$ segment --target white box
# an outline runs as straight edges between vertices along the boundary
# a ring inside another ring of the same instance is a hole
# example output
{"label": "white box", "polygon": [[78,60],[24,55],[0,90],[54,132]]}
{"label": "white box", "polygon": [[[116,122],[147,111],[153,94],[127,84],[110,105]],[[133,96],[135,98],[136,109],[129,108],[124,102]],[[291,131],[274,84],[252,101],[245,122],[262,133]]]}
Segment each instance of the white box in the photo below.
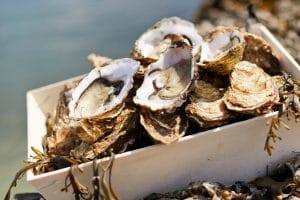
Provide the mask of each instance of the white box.
{"label": "white box", "polygon": [[[174,144],[166,145],[156,145],[116,155],[112,175],[112,184],[115,191],[125,200],[139,199],[153,192],[162,192],[171,191],[182,188],[192,181],[203,180],[217,181],[228,184],[238,180],[247,181],[266,174],[267,166],[271,171],[277,163],[282,162],[292,157],[294,152],[300,152],[300,140],[299,125],[292,121],[287,122],[291,130],[280,129],[280,136],[284,139],[276,143],[271,158],[264,150],[264,144],[269,128],[270,120],[278,113],[275,112],[236,123],[227,125],[197,134],[184,137]],[[47,113],[51,112],[55,108],[59,93],[67,82],[80,78],[77,77],[27,92],[28,131],[28,156],[34,155],[30,148],[32,145],[42,151],[41,139],[46,132],[45,123]],[[27,178],[47,200],[70,199],[74,198],[72,188],[68,193],[61,192],[69,168],[66,168],[35,176],[30,170],[27,174]],[[300,69],[298,65],[266,28],[259,24],[251,26],[250,31],[262,36],[272,44],[273,48],[280,57],[280,61],[286,71],[293,74],[295,78],[300,79]],[[92,169],[91,162],[80,165],[84,172],[76,174],[81,182],[91,188]],[[107,163],[107,159],[102,159],[98,161]]]}

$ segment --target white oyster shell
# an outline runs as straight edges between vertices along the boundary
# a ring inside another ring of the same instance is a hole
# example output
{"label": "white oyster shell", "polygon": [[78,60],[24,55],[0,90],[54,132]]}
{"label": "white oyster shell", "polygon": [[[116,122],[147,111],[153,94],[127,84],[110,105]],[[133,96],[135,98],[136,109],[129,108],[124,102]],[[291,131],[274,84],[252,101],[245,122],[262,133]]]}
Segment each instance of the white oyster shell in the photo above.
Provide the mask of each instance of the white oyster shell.
{"label": "white oyster shell", "polygon": [[198,33],[194,26],[191,22],[181,19],[177,17],[172,17],[168,18],[165,18],[158,22],[144,33],[140,37],[135,43],[134,48],[131,53],[132,58],[139,60],[149,60],[146,62],[150,63],[158,59],[160,55],[164,50],[166,45],[164,40],[168,35],[173,34],[181,35],[185,37],[190,41],[193,48],[192,51],[193,56],[197,55],[200,51],[201,46],[202,42],[202,37]]}
{"label": "white oyster shell", "polygon": [[161,55],[158,61],[149,65],[147,70],[145,73],[144,80],[140,88],[137,90],[136,95],[133,99],[134,103],[147,108],[152,111],[165,110],[171,112],[176,108],[182,105],[182,103],[186,101],[186,94],[189,87],[194,76],[194,61],[189,44],[187,44],[181,41],[173,41],[173,45]]}
{"label": "white oyster shell", "polygon": [[[79,84],[72,93],[72,98],[68,105],[69,111],[69,116],[74,119],[93,118],[97,117],[98,119],[115,109],[122,111],[122,104],[127,96],[130,90],[133,86],[133,76],[137,71],[139,67],[139,62],[128,58],[122,58],[124,59],[113,60],[110,64],[100,68],[96,68],[91,71]],[[115,112],[116,116],[119,112]]]}
{"label": "white oyster shell", "polygon": [[218,27],[211,32],[210,33],[208,38],[202,45],[201,55],[199,65],[203,68],[207,69],[213,72],[223,75],[229,74],[232,70],[233,66],[237,63],[242,59],[244,50],[245,44],[244,34],[242,32],[235,28],[222,27]]}

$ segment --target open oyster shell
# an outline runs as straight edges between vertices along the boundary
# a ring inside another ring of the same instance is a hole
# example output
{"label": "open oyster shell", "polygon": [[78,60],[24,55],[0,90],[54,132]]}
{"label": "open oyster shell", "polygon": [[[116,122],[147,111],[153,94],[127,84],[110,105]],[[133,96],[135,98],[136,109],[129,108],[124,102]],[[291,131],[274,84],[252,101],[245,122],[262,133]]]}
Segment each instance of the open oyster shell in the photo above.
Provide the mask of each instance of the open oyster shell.
{"label": "open oyster shell", "polygon": [[209,33],[208,38],[203,42],[202,47],[200,61],[198,64],[200,67],[211,71],[221,75],[225,75],[229,74],[232,70],[233,66],[237,63],[242,60],[245,44],[244,36],[242,32],[235,28],[219,27]]}
{"label": "open oyster shell", "polygon": [[139,62],[128,58],[122,58],[124,59],[113,60],[110,64],[100,68],[96,68],[91,71],[79,84],[73,91],[71,100],[68,105],[69,111],[69,117],[76,119],[92,119],[90,118],[97,119],[110,118],[114,117],[119,114],[122,109],[122,105],[129,92],[133,86],[133,76],[137,71],[139,67]]}
{"label": "open oyster shell", "polygon": [[164,52],[168,45],[168,41],[165,40],[168,35],[173,34],[181,35],[187,38],[190,42],[193,48],[192,51],[192,55],[195,56],[199,53],[202,42],[202,38],[197,32],[197,31],[192,23],[177,17],[172,17],[168,18],[165,18],[158,22],[145,32],[140,37],[135,43],[133,50],[131,52],[131,57],[134,59],[139,60],[143,63],[147,63],[147,64],[151,63],[155,61],[159,58],[161,53]]}
{"label": "open oyster shell", "polygon": [[277,87],[273,80],[271,76],[266,73],[260,68],[258,66],[247,61],[242,61],[235,65],[233,71],[230,76],[230,86],[224,96],[224,101],[226,105],[227,109],[247,114],[251,114],[258,115],[262,113],[266,113],[271,111],[272,105],[279,100],[279,97]]}
{"label": "open oyster shell", "polygon": [[142,110],[140,116],[140,121],[143,126],[151,137],[153,139],[158,142],[165,143],[163,144],[168,144],[176,141],[184,135],[186,130],[188,126],[188,122],[185,118],[181,116],[179,111],[173,113],[161,112],[152,112],[148,110]]}
{"label": "open oyster shell", "polygon": [[190,86],[191,82],[194,77],[194,61],[193,57],[191,53],[191,47],[186,41],[179,38],[172,41],[172,45],[162,54],[157,62],[150,64],[145,74],[144,80],[140,88],[137,89],[136,95],[133,100],[135,104],[136,104],[149,109],[152,111],[164,110],[170,112],[183,104],[186,100],[186,94]]}
{"label": "open oyster shell", "polygon": [[246,43],[245,50],[244,48],[243,60],[251,62],[264,69],[264,71],[268,73],[269,74],[276,74],[281,71],[280,70],[280,66],[278,58],[272,50],[271,46],[262,38],[256,35],[249,33],[245,33],[244,36]]}
{"label": "open oyster shell", "polygon": [[185,111],[187,116],[195,120],[201,126],[199,127],[208,128],[218,126],[228,123],[231,119],[235,117],[235,114],[229,111],[226,107],[223,101],[223,96],[226,90],[225,86],[227,85],[223,84],[223,88],[219,87],[215,84],[202,80],[198,80],[194,82],[194,89],[191,91],[190,96],[191,103],[186,106]]}

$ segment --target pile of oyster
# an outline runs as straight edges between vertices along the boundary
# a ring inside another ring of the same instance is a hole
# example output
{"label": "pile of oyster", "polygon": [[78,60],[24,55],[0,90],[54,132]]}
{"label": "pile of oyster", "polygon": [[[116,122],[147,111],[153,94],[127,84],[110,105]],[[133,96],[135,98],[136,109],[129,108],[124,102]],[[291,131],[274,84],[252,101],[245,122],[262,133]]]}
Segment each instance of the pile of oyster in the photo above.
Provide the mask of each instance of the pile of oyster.
{"label": "pile of oyster", "polygon": [[257,199],[261,200],[274,199],[281,199],[292,200],[300,199],[300,157],[299,155],[285,163],[278,165],[274,172],[270,175],[259,177],[252,181],[248,183],[239,181],[231,185],[224,185],[220,183],[216,182],[201,181],[197,182],[190,183],[189,186],[177,191],[165,193],[153,193],[144,198],[144,200],[175,200],[179,199],[192,200],[190,199],[196,200],[209,199],[217,200],[222,199],[226,200],[233,199],[239,199],[243,200],[250,199]]}
{"label": "pile of oyster", "polygon": [[45,151],[49,154],[62,155],[67,155],[75,158],[88,160],[105,155],[111,151],[117,153],[137,147],[142,147],[142,143],[149,144],[145,138],[151,138],[154,143],[163,143],[168,144],[176,141],[192,129],[196,132],[205,129],[215,127],[273,111],[274,107],[279,101],[279,87],[276,81],[272,76],[280,73],[278,59],[267,42],[260,37],[236,28],[224,27],[218,27],[212,30],[205,39],[200,36],[192,23],[176,17],[169,17],[161,20],[146,31],[135,43],[129,58],[113,60],[92,54],[88,58],[94,67],[91,72],[79,81],[66,85],[60,95],[55,114],[51,116],[47,122],[48,131],[43,143]]}

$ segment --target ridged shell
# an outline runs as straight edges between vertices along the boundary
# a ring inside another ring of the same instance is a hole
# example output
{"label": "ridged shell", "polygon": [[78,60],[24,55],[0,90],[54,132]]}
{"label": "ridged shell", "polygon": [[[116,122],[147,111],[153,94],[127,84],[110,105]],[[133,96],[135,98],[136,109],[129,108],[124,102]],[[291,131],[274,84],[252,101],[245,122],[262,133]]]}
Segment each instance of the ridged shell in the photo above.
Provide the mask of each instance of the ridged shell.
{"label": "ridged shell", "polygon": [[256,35],[249,33],[245,33],[244,36],[246,43],[246,45],[244,51],[243,60],[251,62],[264,69],[264,71],[270,74],[276,74],[281,71],[280,70],[280,66],[278,58],[272,50],[271,46],[262,38]]}
{"label": "ridged shell", "polygon": [[247,114],[251,114],[258,115],[262,113],[270,112],[273,104],[279,100],[278,92],[277,87],[274,82],[270,75],[269,75],[256,65],[251,63],[247,61],[243,61],[237,64],[236,64],[230,76],[230,86],[224,96],[224,100],[226,107],[230,110]]}
{"label": "ridged shell", "polygon": [[142,110],[140,116],[140,121],[143,126],[151,137],[154,140],[161,143],[167,144],[172,143],[176,141],[184,135],[186,130],[188,126],[188,123],[186,119],[180,115],[180,112],[171,113],[153,112],[145,110]]}
{"label": "ridged shell", "polygon": [[186,94],[190,86],[191,82],[194,77],[194,61],[189,44],[184,43],[182,40],[173,40],[171,46],[162,54],[160,56],[159,60],[149,65],[144,77],[144,81],[138,90],[137,89],[136,95],[133,100],[135,104],[151,110],[152,111],[165,110],[171,112],[183,104],[186,100]]}
{"label": "ridged shell", "polygon": [[232,70],[233,66],[237,63],[242,60],[245,43],[243,33],[235,28],[219,27],[210,32],[208,39],[203,43],[201,53],[200,62],[198,63],[200,67],[221,75],[225,75],[229,74]]}
{"label": "ridged shell", "polygon": [[[188,117],[194,119],[201,126],[199,127],[208,128],[223,125],[230,121],[230,120],[236,116],[226,108],[223,100],[223,96],[225,91],[224,88],[219,88],[215,85],[206,81],[202,80],[198,80],[194,82],[194,89],[191,91],[190,96],[191,103],[186,106],[185,111]],[[224,84],[223,87],[227,87]]]}
{"label": "ridged shell", "polygon": [[121,106],[124,102],[129,92],[133,86],[133,76],[137,71],[139,67],[139,62],[133,60],[128,58],[113,60],[110,64],[103,67],[93,69],[79,84],[74,90],[72,94],[72,98],[68,105],[69,111],[69,117],[76,119],[97,119],[97,120],[110,117],[114,117],[119,114],[121,110]]}
{"label": "ridged shell", "polygon": [[179,18],[180,17],[171,17],[169,18],[165,18],[158,22],[150,28],[144,33],[143,33],[135,43],[133,50],[131,52],[131,57],[134,59],[139,60],[143,63],[151,63],[157,60],[162,52],[165,50],[164,40],[168,35],[173,34],[181,35],[187,38],[191,43],[193,47],[192,52],[193,56],[197,55],[200,50],[202,42],[202,38],[197,32],[194,25],[190,22]]}

